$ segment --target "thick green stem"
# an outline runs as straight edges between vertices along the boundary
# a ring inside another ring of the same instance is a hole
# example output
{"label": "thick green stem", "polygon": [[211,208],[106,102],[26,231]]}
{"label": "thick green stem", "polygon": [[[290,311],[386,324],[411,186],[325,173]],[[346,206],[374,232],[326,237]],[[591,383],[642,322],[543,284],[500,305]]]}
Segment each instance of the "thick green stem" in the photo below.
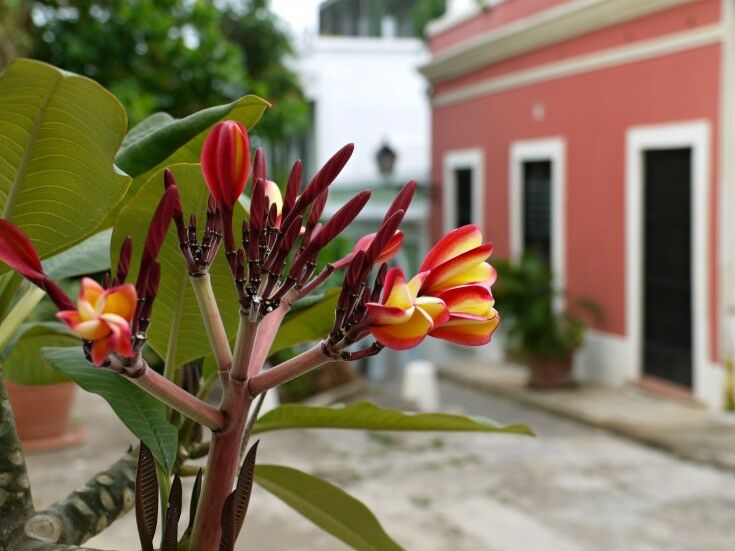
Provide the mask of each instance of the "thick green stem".
{"label": "thick green stem", "polygon": [[4,347],[11,338],[41,300],[45,296],[45,292],[40,288],[33,286],[23,295],[0,324],[0,348]]}
{"label": "thick green stem", "polygon": [[203,275],[190,278],[191,282],[200,310],[208,338],[217,363],[221,382],[226,382],[228,373],[233,361],[233,357],[226,332],[212,287],[209,273]]}

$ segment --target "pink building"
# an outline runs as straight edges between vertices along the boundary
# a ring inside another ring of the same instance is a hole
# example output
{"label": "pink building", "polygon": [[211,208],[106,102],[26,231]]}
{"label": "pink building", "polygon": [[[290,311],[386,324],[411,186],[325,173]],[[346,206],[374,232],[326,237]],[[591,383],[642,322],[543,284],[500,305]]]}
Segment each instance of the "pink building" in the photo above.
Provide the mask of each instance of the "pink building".
{"label": "pink building", "polygon": [[725,391],[721,359],[732,353],[732,336],[728,330],[735,302],[735,0],[490,0],[483,10],[470,1],[465,12],[452,12],[429,27],[431,59],[421,70],[431,84],[433,180],[436,188],[434,235],[462,223],[477,222],[495,244],[498,256],[517,255],[529,247],[547,258],[567,296],[592,298],[604,309],[605,321],[592,330],[578,366],[583,378],[617,384],[652,376],[689,389],[697,400],[719,408]]}

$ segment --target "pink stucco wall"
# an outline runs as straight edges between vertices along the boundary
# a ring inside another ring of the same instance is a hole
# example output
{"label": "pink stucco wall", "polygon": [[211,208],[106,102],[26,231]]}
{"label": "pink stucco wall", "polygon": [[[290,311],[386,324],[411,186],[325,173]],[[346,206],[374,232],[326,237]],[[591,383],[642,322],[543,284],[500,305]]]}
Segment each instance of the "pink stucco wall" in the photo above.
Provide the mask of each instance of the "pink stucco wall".
{"label": "pink stucco wall", "polygon": [[[711,124],[712,153],[709,208],[712,222],[710,240],[710,298],[711,326],[716,328],[717,312],[717,164],[720,88],[720,45],[710,45],[678,53],[548,81],[485,96],[433,109],[433,142],[432,157],[434,180],[440,198],[443,156],[450,150],[481,146],[485,153],[486,195],[486,234],[496,245],[496,255],[507,255],[509,251],[509,148],[513,141],[558,136],[565,137],[567,149],[566,259],[567,289],[570,297],[589,297],[602,306],[606,317],[599,329],[622,335],[626,332],[625,299],[625,131],[632,126],[704,119]],[[645,25],[638,21],[616,26],[609,36],[631,31],[641,36],[664,29],[676,30],[684,20],[691,23],[692,11],[677,8],[656,17],[647,16]],[[698,25],[720,14],[712,10],[713,1],[707,0],[699,3]],[[432,228],[437,236],[441,230],[441,209],[437,201]],[[545,107],[545,118],[537,122],[532,116],[532,106],[538,103]],[[711,330],[712,360],[717,358],[717,330]],[[455,87],[454,83],[435,87],[436,91]],[[609,44],[600,38],[593,38],[603,47]],[[553,55],[553,48],[547,48],[544,56]],[[477,78],[474,73],[461,79]]]}

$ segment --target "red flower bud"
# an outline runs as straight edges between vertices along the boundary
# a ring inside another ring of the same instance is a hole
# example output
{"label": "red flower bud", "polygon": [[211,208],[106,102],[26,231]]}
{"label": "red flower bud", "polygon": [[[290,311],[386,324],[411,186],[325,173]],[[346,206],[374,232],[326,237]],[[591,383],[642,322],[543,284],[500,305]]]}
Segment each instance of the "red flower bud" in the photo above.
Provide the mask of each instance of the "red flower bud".
{"label": "red flower bud", "polygon": [[201,159],[202,172],[212,195],[218,203],[230,211],[243,191],[250,172],[250,158],[249,141],[247,130],[243,124],[235,121],[224,121],[215,125],[207,137],[202,148]]}

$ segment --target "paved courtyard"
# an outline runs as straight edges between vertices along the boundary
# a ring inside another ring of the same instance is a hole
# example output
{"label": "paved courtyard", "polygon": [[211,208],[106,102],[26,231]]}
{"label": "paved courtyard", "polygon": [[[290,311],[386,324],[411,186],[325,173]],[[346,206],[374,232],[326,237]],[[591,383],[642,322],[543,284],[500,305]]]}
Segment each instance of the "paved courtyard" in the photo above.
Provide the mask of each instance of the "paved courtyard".
{"label": "paved courtyard", "polygon": [[[364,501],[376,514],[390,534],[408,550],[434,551],[525,550],[729,550],[735,546],[735,475],[707,466],[691,463],[595,429],[445,381],[441,386],[444,409],[530,424],[538,434],[538,438],[498,435],[464,435],[290,431],[265,435],[260,448],[260,461],[293,465],[328,478]],[[41,507],[80,483],[122,453],[132,438],[114,421],[105,404],[86,394],[77,403],[77,418],[85,420],[91,442],[83,448],[28,458],[35,499]],[[318,530],[257,487],[239,549],[336,551],[347,548]],[[88,543],[98,549],[135,549],[136,533],[131,514]]]}

